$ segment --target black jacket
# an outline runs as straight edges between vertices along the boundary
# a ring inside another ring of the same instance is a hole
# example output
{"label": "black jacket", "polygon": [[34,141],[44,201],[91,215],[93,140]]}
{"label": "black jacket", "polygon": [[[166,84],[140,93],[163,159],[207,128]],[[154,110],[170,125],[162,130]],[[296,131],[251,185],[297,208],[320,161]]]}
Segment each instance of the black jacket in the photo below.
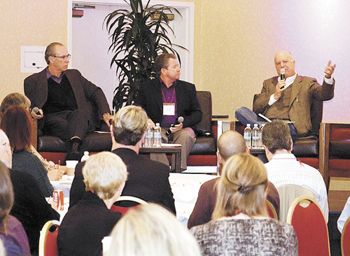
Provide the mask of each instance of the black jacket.
{"label": "black jacket", "polygon": [[[112,151],[123,160],[127,167],[128,176],[122,195],[133,196],[138,197],[148,202],[158,203],[171,211],[171,212],[176,213],[173,195],[169,181],[169,167],[159,162],[153,161],[146,157],[138,154],[133,150],[121,148]],[[83,182],[82,170],[84,162],[77,165],[74,178],[70,192],[70,207],[77,203],[82,197],[85,192],[85,185]]]}
{"label": "black jacket", "polygon": [[[196,90],[194,84],[189,83],[181,80],[177,80],[173,86],[175,86],[176,94],[176,108],[177,116],[180,116],[184,117],[183,126],[186,127],[190,127],[195,130],[195,125],[200,122],[202,117],[202,112],[198,100],[196,96]],[[135,104],[141,106],[146,112],[149,118],[155,123],[161,123],[163,115],[163,106],[161,88],[162,85],[159,79],[154,79],[147,82],[141,85],[140,89],[139,94],[135,101]]]}
{"label": "black jacket", "polygon": [[22,224],[27,234],[30,246],[32,252],[38,250],[40,231],[45,223],[49,220],[59,220],[59,214],[48,204],[37,183],[32,176],[26,173],[19,171],[14,170],[10,170],[10,176],[13,186],[15,198],[14,199],[14,204],[10,214],[16,217]]}

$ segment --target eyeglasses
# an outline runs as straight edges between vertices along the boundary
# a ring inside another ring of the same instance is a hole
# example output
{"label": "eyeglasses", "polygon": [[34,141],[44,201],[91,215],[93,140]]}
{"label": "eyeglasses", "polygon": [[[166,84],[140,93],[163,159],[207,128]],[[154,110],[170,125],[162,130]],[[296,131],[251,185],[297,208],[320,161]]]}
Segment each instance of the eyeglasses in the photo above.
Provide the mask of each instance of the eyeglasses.
{"label": "eyeglasses", "polygon": [[66,59],[70,60],[71,56],[71,54],[69,54],[61,56],[53,55],[53,57],[62,59]]}

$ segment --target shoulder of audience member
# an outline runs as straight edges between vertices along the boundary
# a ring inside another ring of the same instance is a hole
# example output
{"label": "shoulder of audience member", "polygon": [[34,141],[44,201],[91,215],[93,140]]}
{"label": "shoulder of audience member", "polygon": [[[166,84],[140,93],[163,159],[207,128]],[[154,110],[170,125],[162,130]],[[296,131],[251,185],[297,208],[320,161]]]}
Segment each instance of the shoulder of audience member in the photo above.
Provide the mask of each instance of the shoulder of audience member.
{"label": "shoulder of audience member", "polygon": [[150,170],[151,169],[160,173],[164,173],[169,175],[170,170],[169,166],[154,160],[146,159],[149,161],[149,165],[151,166]]}

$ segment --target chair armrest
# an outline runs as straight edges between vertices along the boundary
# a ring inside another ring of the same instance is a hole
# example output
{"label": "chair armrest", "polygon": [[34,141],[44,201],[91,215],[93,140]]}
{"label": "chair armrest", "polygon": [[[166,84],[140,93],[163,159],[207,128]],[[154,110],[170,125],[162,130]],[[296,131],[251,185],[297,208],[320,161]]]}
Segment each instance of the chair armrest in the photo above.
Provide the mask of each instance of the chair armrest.
{"label": "chair armrest", "polygon": [[330,132],[330,128],[331,124],[327,123],[321,123],[319,133],[319,170],[325,182],[327,190],[328,191],[330,179],[329,176],[329,152]]}
{"label": "chair armrest", "polygon": [[38,124],[37,119],[33,118],[32,121],[32,130],[31,143],[36,150],[37,148],[37,143],[38,139],[37,141],[38,131],[37,126]]}
{"label": "chair armrest", "polygon": [[217,139],[219,139],[222,133],[228,130],[235,130],[235,121],[234,119],[224,118],[213,118],[213,121],[217,123]]}

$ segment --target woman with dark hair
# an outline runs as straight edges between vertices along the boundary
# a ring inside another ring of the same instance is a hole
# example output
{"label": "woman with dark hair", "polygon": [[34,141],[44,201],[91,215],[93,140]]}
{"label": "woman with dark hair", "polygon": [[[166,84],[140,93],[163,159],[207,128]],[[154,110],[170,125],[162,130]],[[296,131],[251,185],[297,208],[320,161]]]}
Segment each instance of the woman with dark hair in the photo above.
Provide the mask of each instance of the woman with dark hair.
{"label": "woman with dark hair", "polygon": [[13,169],[25,172],[33,176],[37,182],[41,190],[45,197],[52,196],[53,188],[48,178],[46,169],[38,158],[27,150],[31,147],[32,122],[31,118],[28,113],[24,108],[17,106],[13,106],[8,108],[2,117],[1,124],[1,128],[6,134],[10,142],[11,147],[13,151],[13,156],[12,163]]}
{"label": "woman with dark hair", "polygon": [[[24,95],[16,92],[17,93],[11,93],[6,96],[2,101],[0,107],[0,124],[1,122],[2,117],[7,110],[9,108],[13,106],[17,106],[21,107],[27,111],[30,112],[30,108],[31,104],[30,100]],[[66,170],[64,166],[56,165],[51,161],[48,161],[42,157],[39,153],[34,147],[33,145],[29,145],[31,146],[26,150],[29,152],[33,154],[37,157],[39,158],[45,168],[46,168],[49,179],[54,181],[57,180],[61,179],[62,175],[64,174]],[[34,114],[33,118],[38,118],[38,116]]]}
{"label": "woman with dark hair", "polygon": [[10,215],[10,212],[14,202],[14,197],[12,185],[9,175],[9,171],[5,165],[0,161],[0,238],[4,245],[7,255],[15,256],[30,255],[30,251],[27,237],[23,227],[21,223],[14,217]]}
{"label": "woman with dark hair", "polygon": [[12,183],[14,195],[14,204],[11,210],[11,214],[19,220],[22,224],[28,237],[29,243],[31,249],[32,255],[37,255],[38,249],[40,231],[43,226],[48,220],[52,220],[54,219],[59,220],[59,214],[48,204],[37,183],[31,175],[27,173],[11,169],[12,167],[12,153],[9,141],[4,131],[0,129],[0,162],[4,163],[10,171],[10,176]]}
{"label": "woman with dark hair", "polygon": [[268,183],[266,170],[263,163],[257,158],[249,154],[244,153],[230,157],[223,167],[223,171],[218,184],[218,190],[217,199],[213,215],[213,220],[203,225],[193,227],[191,230],[199,243],[203,255],[208,255],[212,256],[219,255],[297,255],[297,238],[291,225],[281,223],[268,217],[265,202],[267,183]]}

